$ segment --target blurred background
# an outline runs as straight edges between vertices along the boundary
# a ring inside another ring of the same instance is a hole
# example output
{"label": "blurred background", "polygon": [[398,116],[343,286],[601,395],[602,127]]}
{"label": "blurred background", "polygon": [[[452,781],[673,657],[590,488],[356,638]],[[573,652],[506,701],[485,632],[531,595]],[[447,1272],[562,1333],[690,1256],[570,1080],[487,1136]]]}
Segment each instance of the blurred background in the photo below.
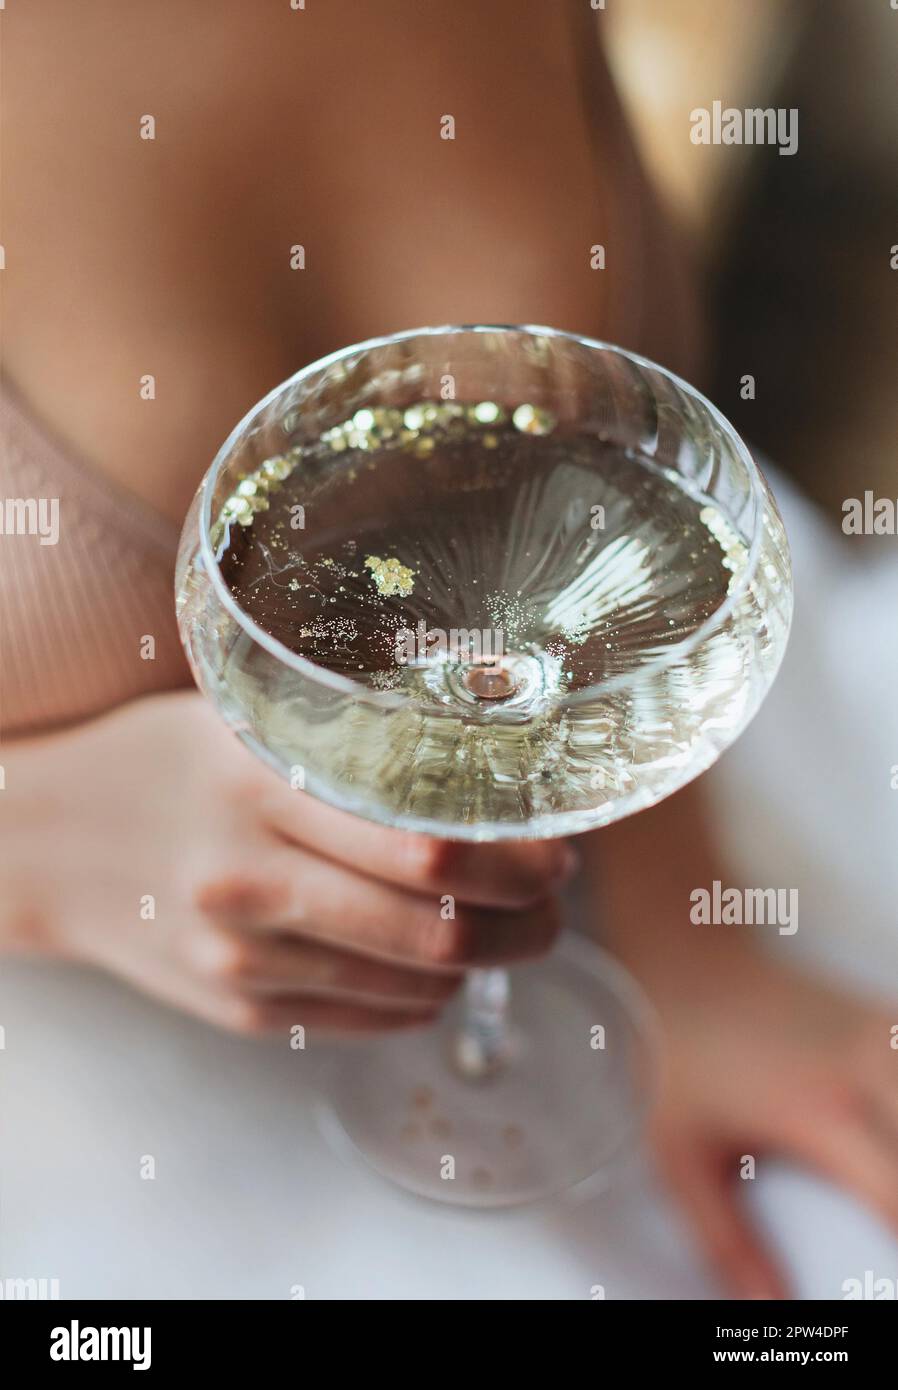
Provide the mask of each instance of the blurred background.
{"label": "blurred background", "polygon": [[[880,496],[896,495],[898,332],[895,273],[890,266],[890,248],[898,239],[898,13],[887,0],[658,0],[609,1],[602,23],[615,76],[651,174],[695,240],[701,263],[710,329],[704,388],[744,434],[798,479],[803,489],[841,520],[841,500],[863,486]],[[799,157],[782,157],[770,147],[694,145],[682,137],[692,109],[718,99],[727,107],[799,107]],[[757,400],[741,400],[738,379],[750,371],[757,380]]]}

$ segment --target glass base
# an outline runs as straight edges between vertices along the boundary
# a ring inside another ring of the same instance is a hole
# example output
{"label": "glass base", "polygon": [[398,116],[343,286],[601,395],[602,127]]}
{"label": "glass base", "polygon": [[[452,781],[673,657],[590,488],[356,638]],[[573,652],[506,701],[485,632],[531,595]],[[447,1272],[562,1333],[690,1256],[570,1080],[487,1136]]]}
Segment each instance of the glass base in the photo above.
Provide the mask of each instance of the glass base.
{"label": "glass base", "polygon": [[473,1080],[458,1067],[458,1041],[464,1004],[463,996],[449,1008],[437,1026],[340,1049],[330,1061],[325,1127],[333,1140],[346,1142],[385,1178],[420,1196],[445,1203],[479,1208],[509,1206],[535,1201],[586,1182],[628,1151],[636,1140],[651,1091],[652,1053],[650,1012],[636,985],[613,959],[586,940],[568,936],[550,958],[511,971],[511,1022],[506,1060],[493,1074]]}

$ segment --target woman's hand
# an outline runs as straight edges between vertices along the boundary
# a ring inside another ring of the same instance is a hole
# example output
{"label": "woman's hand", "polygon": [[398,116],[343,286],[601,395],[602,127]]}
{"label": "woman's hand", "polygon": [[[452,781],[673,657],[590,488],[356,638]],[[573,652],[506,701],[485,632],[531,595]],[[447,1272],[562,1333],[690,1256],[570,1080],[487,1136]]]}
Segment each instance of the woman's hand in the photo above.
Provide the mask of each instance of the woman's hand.
{"label": "woman's hand", "polygon": [[71,731],[6,748],[6,789],[0,801],[0,834],[5,850],[0,896],[0,949],[26,954],[45,953],[100,965],[145,990],[216,1025],[248,1033],[288,1030],[292,1024],[347,1031],[397,1028],[428,1023],[454,993],[467,967],[511,962],[546,951],[556,935],[559,919],[550,895],[570,870],[571,852],[560,842],[476,847],[383,829],[338,812],[289,787],[245,750],[195,691],[145,699]]}
{"label": "woman's hand", "polygon": [[755,1157],[758,1171],[768,1153],[791,1156],[846,1186],[898,1231],[898,1056],[891,1045],[896,1016],[844,992],[775,965],[750,948],[735,945],[692,960],[692,969],[661,974],[647,966],[643,979],[660,1013],[664,1031],[661,1095],[652,1130],[660,1170],[681,1202],[708,1257],[737,1296],[761,1299],[790,1296],[779,1271],[750,1225],[740,1199],[740,1173],[745,1157]]}
{"label": "woman's hand", "polygon": [[776,963],[751,940],[746,927],[697,925],[690,920],[691,892],[716,880],[730,881],[714,844],[713,821],[701,784],[696,782],[654,808],[581,839],[585,870],[606,941],[638,978],[657,1009],[662,1023],[661,1092],[652,1127],[661,1172],[681,1201],[709,1258],[738,1295],[757,1298],[787,1296],[782,1276],[750,1226],[739,1199],[741,1160],[774,1153],[793,1157],[845,1184],[898,1229],[898,1055],[891,1046],[897,1015]]}

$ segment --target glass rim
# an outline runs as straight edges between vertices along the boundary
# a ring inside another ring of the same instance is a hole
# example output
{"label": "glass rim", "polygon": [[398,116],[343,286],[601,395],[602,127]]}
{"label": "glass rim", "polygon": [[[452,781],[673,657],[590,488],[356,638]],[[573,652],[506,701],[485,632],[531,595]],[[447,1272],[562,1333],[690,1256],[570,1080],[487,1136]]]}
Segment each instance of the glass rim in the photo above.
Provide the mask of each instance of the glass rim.
{"label": "glass rim", "polygon": [[[739,432],[708,398],[675,373],[640,354],[596,338],[535,324],[461,324],[409,329],[353,343],[312,361],[275,386],[240,418],[218,450],[200,485],[199,544],[204,565],[219,601],[247,636],[284,666],[314,682],[379,708],[397,708],[421,702],[414,693],[374,689],[347,675],[332,671],[293,651],[258,625],[242,608],[223,579],[210,537],[212,500],[219,475],[241,439],[255,421],[283,393],[317,371],[325,370],[346,358],[414,339],[477,333],[514,334],[561,339],[600,352],[609,353],[664,377],[707,413],[729,441],[748,476],[751,500],[757,505],[763,498],[762,474]],[[745,564],[722,604],[689,635],[639,667],[596,682],[561,697],[556,706],[561,710],[616,692],[673,665],[696,649],[726,622],[755,576],[761,545],[761,517],[757,517]],[[426,708],[436,717],[448,715],[439,705]]]}

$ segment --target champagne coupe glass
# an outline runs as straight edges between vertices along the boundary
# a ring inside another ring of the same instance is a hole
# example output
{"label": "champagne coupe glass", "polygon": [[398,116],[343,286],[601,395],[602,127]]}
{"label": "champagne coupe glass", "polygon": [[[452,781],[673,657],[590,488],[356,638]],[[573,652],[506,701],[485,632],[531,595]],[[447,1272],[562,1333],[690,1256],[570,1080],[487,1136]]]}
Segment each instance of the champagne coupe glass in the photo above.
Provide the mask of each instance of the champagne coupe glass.
{"label": "champagne coupe glass", "polygon": [[[589,831],[660,801],[706,769],[751,720],[776,674],[787,641],[792,599],[788,549],[781,519],[763,477],[736,431],[701,394],[663,368],[614,346],[542,327],[472,326],[414,330],[348,347],[301,370],[262,400],[231,433],[204,478],[185,523],[176,570],[180,632],[198,685],[241,739],[298,790],[369,820],[458,842],[539,839]],[[378,1171],[420,1195],[471,1206],[512,1205],[573,1187],[606,1168],[630,1144],[648,1096],[651,1057],[642,997],[624,972],[595,947],[572,940],[544,961],[515,968],[512,1000],[506,972],[478,969],[439,1025],[338,1048],[328,1085],[333,1114],[352,1143]],[[434,899],[434,930],[463,907]]]}

